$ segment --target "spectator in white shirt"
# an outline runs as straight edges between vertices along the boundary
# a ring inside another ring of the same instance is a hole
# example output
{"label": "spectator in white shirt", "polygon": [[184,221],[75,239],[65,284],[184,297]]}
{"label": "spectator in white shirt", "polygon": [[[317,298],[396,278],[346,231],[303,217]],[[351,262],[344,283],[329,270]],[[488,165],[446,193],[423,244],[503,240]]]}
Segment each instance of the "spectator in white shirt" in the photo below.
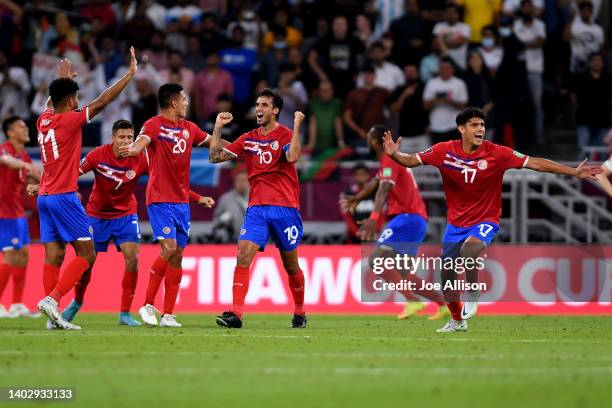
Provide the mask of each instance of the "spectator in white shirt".
{"label": "spectator in white shirt", "polygon": [[482,56],[484,61],[492,76],[496,76],[495,75],[503,58],[503,49],[499,44],[499,38],[497,30],[495,26],[489,25],[491,26],[485,26],[482,30],[482,40],[481,45],[478,50]]}
{"label": "spectator in white shirt", "polygon": [[[502,10],[504,14],[512,17],[516,17],[520,12],[522,1],[520,0],[504,0]],[[533,13],[534,17],[540,17],[543,15],[545,8],[545,0],[532,0],[533,6]]]}
{"label": "spectator in white shirt", "polygon": [[[368,51],[368,56],[371,63],[375,70],[375,86],[385,89],[390,92],[392,92],[397,88],[405,84],[405,78],[401,69],[396,65],[385,60],[385,48],[381,41],[377,41],[372,44]],[[357,79],[357,86],[362,87],[364,83],[363,76],[361,73]]]}
{"label": "spectator in white shirt", "polygon": [[423,95],[423,105],[425,110],[429,110],[430,132],[432,143],[437,143],[454,139],[458,136],[456,128],[455,118],[459,111],[467,106],[468,98],[468,94],[466,85],[464,81],[454,76],[454,66],[450,58],[443,58],[440,62],[440,75],[427,81]]}
{"label": "spectator in white shirt", "polygon": [[535,110],[535,134],[539,143],[543,142],[544,123],[542,105],[544,61],[543,45],[546,40],[546,29],[545,25],[541,20],[534,17],[537,12],[534,6],[534,0],[521,0],[520,17],[514,22],[513,29],[515,36],[524,44],[526,51],[526,63],[528,84]]}
{"label": "spectator in white shirt", "polygon": [[589,0],[582,0],[578,3],[579,15],[578,17],[573,12],[570,22],[567,26],[564,35],[565,41],[570,41],[571,50],[570,71],[573,73],[581,73],[586,71],[589,56],[600,51],[604,42],[604,32],[601,26],[595,23],[593,19],[593,3]]}
{"label": "spectator in white shirt", "polygon": [[438,37],[444,44],[448,50],[448,54],[461,69],[465,70],[467,66],[467,53],[468,43],[471,32],[470,27],[466,24],[460,21],[460,11],[457,5],[451,4],[446,7],[446,20],[436,24],[433,29],[433,35]]}
{"label": "spectator in white shirt", "polygon": [[30,117],[30,111],[28,101],[28,97],[31,87],[30,81],[27,73],[22,67],[10,66],[4,53],[0,52],[0,120],[10,116],[19,116],[25,120]]}

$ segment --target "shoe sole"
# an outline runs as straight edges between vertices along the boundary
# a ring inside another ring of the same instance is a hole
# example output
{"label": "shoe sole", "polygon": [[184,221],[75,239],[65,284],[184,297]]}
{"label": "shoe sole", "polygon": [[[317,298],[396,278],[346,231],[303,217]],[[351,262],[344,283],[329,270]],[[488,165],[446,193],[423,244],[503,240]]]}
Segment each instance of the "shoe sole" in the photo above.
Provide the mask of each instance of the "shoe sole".
{"label": "shoe sole", "polygon": [[243,326],[238,327],[230,326],[221,318],[220,317],[216,317],[215,320],[218,326],[233,329],[239,329]]}

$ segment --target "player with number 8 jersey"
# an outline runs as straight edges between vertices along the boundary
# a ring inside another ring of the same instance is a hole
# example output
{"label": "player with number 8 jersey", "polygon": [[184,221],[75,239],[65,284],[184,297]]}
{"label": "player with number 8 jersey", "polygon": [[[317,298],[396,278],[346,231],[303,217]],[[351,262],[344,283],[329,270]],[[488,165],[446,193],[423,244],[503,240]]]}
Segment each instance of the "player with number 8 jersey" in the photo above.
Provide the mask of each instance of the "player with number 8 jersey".
{"label": "player with number 8 jersey", "polygon": [[[38,307],[40,311],[49,317],[48,328],[81,329],[61,318],[58,308],[59,301],[79,280],[84,272],[93,265],[95,258],[92,226],[77,195],[77,183],[82,142],[82,127],[116,98],[128,84],[137,71],[137,64],[134,47],[130,48],[131,60],[128,72],[87,106],[79,109],[78,85],[73,79],[70,62],[66,60],[61,61],[58,67],[59,78],[50,83],[49,91],[51,106],[37,120],[38,138],[44,170],[37,201],[40,219],[41,240],[45,245],[45,263],[43,273],[43,283],[47,296],[39,302]],[[76,256],[67,266],[60,278],[59,269],[62,263],[67,241],[74,247]]]}
{"label": "player with number 8 jersey", "polygon": [[[503,174],[509,169],[527,168],[532,170],[572,176],[582,179],[594,179],[597,174],[601,173],[601,168],[586,165],[586,160],[575,169],[546,159],[526,156],[509,148],[484,140],[486,114],[479,108],[466,108],[457,115],[456,123],[462,139],[439,143],[423,152],[415,154],[409,154],[398,152],[400,141],[394,142],[390,134],[384,136],[384,145],[385,153],[398,163],[406,167],[415,167],[421,165],[431,165],[437,167],[441,173],[448,211],[448,222],[442,241],[443,250],[442,257],[477,258],[492,241],[499,230],[499,224],[501,216],[501,198]],[[437,332],[443,333],[467,330],[467,320],[476,314],[479,291],[474,290],[466,292],[466,303],[462,307],[456,292],[444,294],[453,319]],[[478,268],[465,268],[467,283],[478,283]],[[455,271],[443,271],[443,279],[447,281],[456,278]]]}
{"label": "player with number 8 jersey", "polygon": [[293,132],[277,122],[278,115],[282,108],[283,100],[277,91],[266,89],[258,94],[255,109],[259,127],[241,136],[234,142],[224,147],[220,145],[220,135],[223,126],[232,120],[231,113],[220,113],[217,117],[210,146],[209,160],[214,163],[242,158],[246,164],[250,186],[249,201],[243,225],[240,232],[237,261],[233,281],[233,307],[216,318],[217,324],[223,327],[238,328],[242,327],[245,297],[248,291],[250,265],[258,251],[263,251],[270,238],[274,240],[280,252],[284,268],[288,275],[290,289],[294,299],[294,314],[291,324],[291,328],[304,328],[307,322],[304,310],[304,276],[298,264],[297,249],[303,234],[302,220],[299,211],[299,185],[295,164],[301,155],[300,136],[300,128],[305,116],[300,112],[295,112]]}

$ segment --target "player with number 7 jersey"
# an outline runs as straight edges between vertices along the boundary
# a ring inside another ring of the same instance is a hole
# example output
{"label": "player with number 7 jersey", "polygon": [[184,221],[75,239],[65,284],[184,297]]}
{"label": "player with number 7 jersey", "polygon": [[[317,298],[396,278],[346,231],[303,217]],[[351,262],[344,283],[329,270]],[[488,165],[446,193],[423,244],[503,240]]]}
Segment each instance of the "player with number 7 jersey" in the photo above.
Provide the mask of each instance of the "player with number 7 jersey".
{"label": "player with number 7 jersey", "polygon": [[[43,273],[43,284],[47,296],[39,302],[38,309],[49,317],[48,328],[81,329],[61,318],[58,308],[59,301],[79,280],[84,272],[93,265],[95,258],[92,226],[77,195],[77,183],[82,142],[82,126],[89,121],[115,99],[123,91],[137,71],[137,64],[134,47],[130,48],[131,60],[128,72],[87,106],[79,109],[78,84],[72,79],[75,75],[68,60],[61,61],[58,67],[58,78],[51,82],[49,89],[50,101],[53,106],[43,112],[37,121],[38,139],[44,169],[37,201],[40,219],[41,242],[45,243],[45,263]],[[65,252],[66,242],[74,247],[76,256],[66,267],[60,278],[59,273]]]}
{"label": "player with number 7 jersey", "polygon": [[288,275],[289,285],[294,301],[294,314],[290,328],[306,328],[307,321],[304,309],[304,276],[298,264],[297,250],[303,234],[302,220],[299,211],[299,184],[295,164],[301,156],[300,131],[304,116],[301,112],[295,112],[293,132],[276,121],[282,108],[283,100],[279,93],[270,89],[264,89],[258,95],[255,106],[258,128],[242,135],[234,142],[223,147],[220,142],[220,136],[223,126],[231,122],[233,116],[228,112],[220,113],[217,117],[210,145],[209,160],[214,163],[242,158],[246,164],[250,188],[248,206],[238,240],[238,254],[233,280],[233,308],[216,317],[216,321],[219,326],[233,328],[242,328],[245,298],[248,291],[250,266],[258,251],[263,251],[271,237],[275,241],[280,253],[284,268]]}
{"label": "player with number 7 jersey", "polygon": [[[448,222],[442,241],[443,250],[442,257],[477,258],[492,241],[499,230],[499,225],[502,211],[501,198],[503,175],[509,169],[517,169],[526,168],[537,171],[573,176],[582,179],[593,178],[602,171],[600,168],[586,165],[586,160],[575,169],[546,159],[526,156],[509,148],[484,140],[486,114],[479,108],[466,108],[457,115],[456,123],[462,139],[439,143],[423,152],[413,154],[399,153],[399,139],[396,143],[390,135],[385,135],[384,142],[385,153],[398,163],[406,167],[415,167],[421,165],[432,165],[439,169],[442,177],[448,212]],[[445,292],[445,297],[453,319],[437,332],[443,333],[467,330],[467,320],[476,314],[479,290],[467,291],[465,305],[461,305],[456,292],[452,293]],[[467,283],[476,283],[478,279],[478,269],[465,267]],[[443,279],[447,281],[456,278],[455,271],[443,271]]]}

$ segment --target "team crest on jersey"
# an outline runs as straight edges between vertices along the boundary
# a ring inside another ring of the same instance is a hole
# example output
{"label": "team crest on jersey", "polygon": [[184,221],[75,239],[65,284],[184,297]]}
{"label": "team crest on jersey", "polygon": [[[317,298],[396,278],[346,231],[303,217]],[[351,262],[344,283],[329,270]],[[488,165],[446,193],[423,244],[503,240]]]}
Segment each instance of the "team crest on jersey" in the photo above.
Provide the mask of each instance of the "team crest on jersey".
{"label": "team crest on jersey", "polygon": [[272,150],[278,150],[279,146],[279,142],[275,140],[275,141],[272,142],[270,146]]}
{"label": "team crest on jersey", "polygon": [[20,240],[16,237],[15,237],[11,239],[11,243],[14,245],[18,245],[19,241]]}
{"label": "team crest on jersey", "polygon": [[94,230],[93,232],[93,228],[91,225],[88,229],[89,232],[92,236],[93,234]]}
{"label": "team crest on jersey", "polygon": [[136,173],[134,170],[128,170],[126,173],[126,177],[131,180],[135,177]]}
{"label": "team crest on jersey", "polygon": [[240,234],[241,236],[246,234],[246,229],[241,229]]}
{"label": "team crest on jersey", "polygon": [[487,169],[488,165],[488,164],[487,160],[483,159],[482,159],[478,161],[477,165],[480,170],[484,170]]}
{"label": "team crest on jersey", "polygon": [[184,138],[187,139],[189,139],[189,131],[185,129],[184,129],[182,133]]}
{"label": "team crest on jersey", "polygon": [[164,234],[169,234],[171,230],[169,226],[168,228],[167,226],[162,229],[162,230]]}

